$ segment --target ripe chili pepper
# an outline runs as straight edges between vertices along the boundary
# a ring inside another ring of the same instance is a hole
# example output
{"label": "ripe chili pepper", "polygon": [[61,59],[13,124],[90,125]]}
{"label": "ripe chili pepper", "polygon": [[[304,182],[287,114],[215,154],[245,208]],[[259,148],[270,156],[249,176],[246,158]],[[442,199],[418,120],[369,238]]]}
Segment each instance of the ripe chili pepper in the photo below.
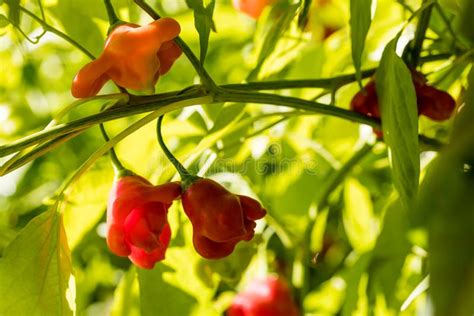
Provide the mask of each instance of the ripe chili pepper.
{"label": "ripe chili pepper", "polygon": [[[412,71],[412,78],[416,93],[418,114],[426,116],[435,121],[441,121],[449,119],[453,112],[455,107],[455,101],[449,94],[426,84],[426,79],[420,72]],[[354,95],[350,105],[351,110],[371,117],[378,118],[381,116],[377,97],[375,82],[373,79],[368,82],[363,91],[360,91]],[[375,130],[374,131],[379,137],[382,135],[381,131]]]}
{"label": "ripe chili pepper", "polygon": [[428,117],[433,120],[438,121],[442,121],[446,120],[450,118],[456,106],[455,100],[447,93],[427,85],[426,85],[419,88],[417,92],[418,106],[419,114]]}
{"label": "ripe chili pepper", "polygon": [[275,276],[271,276],[264,279],[257,279],[250,283],[247,288],[235,297],[231,306],[227,312],[227,316],[295,316],[299,315],[299,311],[292,297],[291,292],[287,284],[281,279]]}
{"label": "ripe chili pepper", "polygon": [[255,221],[263,217],[266,213],[258,201],[246,196],[233,194],[216,182],[212,180],[208,179],[199,178],[186,189],[182,195],[182,202],[184,211],[191,221],[193,228],[193,241],[196,251],[202,256],[208,259],[215,259],[222,258],[231,254],[235,246],[238,242],[243,240],[248,241],[253,238],[255,226]]}
{"label": "ripe chili pepper", "polygon": [[97,59],[87,64],[78,72],[73,81],[71,89],[72,95],[77,98],[90,97],[96,95],[108,80],[112,80],[118,85],[124,88],[138,90],[154,91],[154,87],[160,76],[168,72],[174,62],[181,54],[181,50],[173,40],[180,34],[180,25],[173,18],[162,18],[144,26],[129,23],[121,24],[114,29],[107,38],[103,52]]}
{"label": "ripe chili pepper", "polygon": [[181,188],[179,183],[168,183],[158,186],[154,186],[145,179],[136,175],[128,175],[119,178],[115,183],[110,193],[107,211],[107,243],[111,251],[118,256],[128,256],[133,263],[142,268],[151,269],[155,263],[163,259],[171,237],[171,233],[167,218],[167,212],[173,201],[180,196]]}
{"label": "ripe chili pepper", "polygon": [[275,2],[275,0],[233,0],[233,5],[235,9],[244,13],[254,19],[258,19],[261,14],[266,6],[271,4]]}

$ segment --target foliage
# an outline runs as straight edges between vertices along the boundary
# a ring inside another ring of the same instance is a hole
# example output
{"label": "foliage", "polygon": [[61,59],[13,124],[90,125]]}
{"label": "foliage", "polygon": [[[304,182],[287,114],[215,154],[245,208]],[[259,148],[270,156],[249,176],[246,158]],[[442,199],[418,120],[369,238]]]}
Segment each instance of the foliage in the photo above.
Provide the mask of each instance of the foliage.
{"label": "foliage", "polygon": [[[77,101],[70,94],[71,81],[80,68],[101,53],[109,24],[105,7],[92,0],[22,1],[0,1],[0,268],[0,315],[223,315],[237,292],[257,278],[276,273],[287,280],[304,315],[469,315],[473,313],[474,269],[473,233],[474,95],[472,1],[319,0],[275,1],[255,20],[235,10],[230,0],[131,1],[111,0],[121,20],[144,25],[160,16],[172,16],[182,27],[177,43],[184,53],[155,87],[157,94],[147,96],[139,92],[122,93],[109,81],[99,96]],[[234,193],[248,195],[260,201],[268,214],[259,222],[252,242],[239,242],[231,256],[218,260],[203,259],[193,248],[192,227],[179,203],[172,204],[168,219],[173,235],[165,258],[151,270],[140,269],[110,252],[105,241],[105,213],[108,193],[113,181],[113,168],[104,154],[113,146],[124,165],[156,185],[179,178],[156,141],[154,118],[166,113],[163,135],[176,157],[193,173],[213,179]],[[412,67],[426,75],[429,84],[450,93],[458,103],[453,118],[441,123],[416,115],[416,99],[410,73]],[[348,110],[351,99],[374,74],[382,112],[381,121]],[[112,140],[103,141],[97,124],[104,122]],[[383,130],[384,139],[376,139],[371,127]]]}

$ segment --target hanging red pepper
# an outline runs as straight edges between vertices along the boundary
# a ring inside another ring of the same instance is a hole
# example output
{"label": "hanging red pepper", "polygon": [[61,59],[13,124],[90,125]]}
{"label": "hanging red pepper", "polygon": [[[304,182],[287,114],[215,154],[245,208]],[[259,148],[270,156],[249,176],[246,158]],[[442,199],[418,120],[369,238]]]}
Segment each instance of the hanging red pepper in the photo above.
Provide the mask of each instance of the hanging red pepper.
{"label": "hanging red pepper", "polygon": [[216,182],[210,179],[200,178],[183,191],[182,199],[183,209],[193,225],[193,241],[196,251],[202,256],[208,259],[217,259],[230,255],[233,251],[236,244],[240,241],[248,241],[252,239],[254,234],[254,230],[256,225],[255,221],[265,216],[266,212],[262,207],[259,202],[247,196],[233,194]]}
{"label": "hanging red pepper", "polygon": [[177,170],[182,178],[182,202],[184,211],[190,220],[193,227],[193,243],[196,250],[202,257],[209,259],[217,259],[225,257],[232,253],[237,243],[241,241],[249,241],[253,238],[256,225],[255,221],[263,217],[267,213],[259,202],[247,196],[233,194],[213,180],[198,177],[189,173],[173,155],[166,146],[162,138],[161,127],[163,115],[157,121],[157,136],[159,144],[167,157]]}
{"label": "hanging red pepper", "polygon": [[[435,121],[443,121],[450,118],[455,108],[456,104],[453,98],[446,92],[440,90],[428,85],[424,76],[420,73],[416,71],[412,71],[412,78],[416,93],[418,114],[423,115]],[[381,117],[377,95],[375,82],[372,78],[366,85],[363,90],[355,94],[350,105],[351,110],[366,115],[370,117],[379,118]],[[375,131],[378,136],[382,136],[381,131]]]}
{"label": "hanging red pepper", "polygon": [[87,64],[78,72],[73,81],[71,89],[72,95],[77,98],[91,97],[97,94],[107,81],[112,80],[121,87],[135,90],[154,91],[154,87],[160,76],[168,72],[174,62],[181,54],[181,50],[173,40],[180,34],[180,27],[179,23],[171,18],[162,18],[144,26],[129,23],[121,24],[114,28],[107,39],[102,54],[95,60]]}
{"label": "hanging red pepper", "polygon": [[167,218],[168,210],[174,200],[180,197],[181,189],[179,183],[168,183],[158,186],[154,186],[145,179],[136,175],[127,175],[120,178],[115,182],[110,194],[107,211],[107,243],[111,251],[118,256],[128,256],[133,263],[142,268],[151,269],[156,262],[164,259],[166,250],[170,241],[171,233]]}

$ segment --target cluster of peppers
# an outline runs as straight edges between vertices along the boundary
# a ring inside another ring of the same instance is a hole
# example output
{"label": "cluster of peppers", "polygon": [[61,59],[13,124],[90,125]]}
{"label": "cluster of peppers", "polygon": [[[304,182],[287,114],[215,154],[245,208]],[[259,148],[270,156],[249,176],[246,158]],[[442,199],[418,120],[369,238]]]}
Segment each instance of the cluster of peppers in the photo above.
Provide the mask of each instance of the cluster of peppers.
{"label": "cluster of peppers", "polygon": [[[155,186],[145,179],[127,170],[122,169],[114,184],[110,194],[107,211],[107,243],[111,251],[118,256],[128,256],[133,263],[142,268],[151,269],[158,261],[163,260],[171,238],[171,231],[167,218],[168,211],[174,200],[182,199],[183,209],[193,225],[193,243],[196,250],[203,257],[209,259],[218,259],[230,255],[238,242],[252,240],[254,233],[255,221],[263,217],[266,213],[259,202],[247,196],[233,194],[213,180],[196,177],[188,174],[167,149],[162,141],[160,131],[159,136],[160,143],[170,159],[180,166],[183,183],[173,182]],[[128,23],[119,23],[109,34],[102,54],[95,60],[87,64],[78,72],[73,81],[71,91],[76,98],[90,97],[96,95],[108,80],[113,80],[119,87],[136,90],[153,91],[158,78],[167,72],[182,52],[174,40],[180,34],[180,26],[173,18],[162,18],[144,26]],[[162,118],[158,121],[160,127]]]}
{"label": "cluster of peppers", "polygon": [[202,257],[209,259],[219,259],[230,255],[238,242],[252,240],[254,233],[255,221],[263,217],[266,213],[259,202],[247,196],[233,194],[213,180],[196,177],[195,181],[186,187],[177,181],[154,186],[145,179],[128,171],[117,178],[111,191],[107,211],[107,243],[111,251],[118,256],[127,256],[136,265],[142,268],[151,269],[156,262],[163,260],[170,241],[171,231],[167,218],[168,210],[174,201],[181,198],[184,211],[190,220],[193,227],[193,243],[196,250]]}
{"label": "cluster of peppers", "polygon": [[[418,115],[423,115],[435,121],[443,121],[450,118],[456,106],[455,100],[446,92],[440,90],[427,84],[426,78],[419,72],[412,70],[411,73],[416,94],[417,102]],[[364,87],[364,89],[355,94],[350,104],[351,110],[365,115],[371,117],[379,119],[381,116],[380,109],[377,96],[375,80],[371,79]],[[375,129],[375,133],[378,137],[382,137],[382,132]]]}

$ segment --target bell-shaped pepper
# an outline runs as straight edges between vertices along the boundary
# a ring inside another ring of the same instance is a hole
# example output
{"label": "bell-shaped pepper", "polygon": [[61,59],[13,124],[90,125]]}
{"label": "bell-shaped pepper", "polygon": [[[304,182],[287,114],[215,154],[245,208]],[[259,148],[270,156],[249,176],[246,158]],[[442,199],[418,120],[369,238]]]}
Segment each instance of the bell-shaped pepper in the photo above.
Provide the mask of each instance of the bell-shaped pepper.
{"label": "bell-shaped pepper", "polygon": [[78,72],[73,81],[71,89],[72,95],[77,98],[90,97],[96,95],[108,80],[112,80],[121,87],[135,90],[154,91],[154,87],[160,76],[168,72],[174,62],[181,54],[181,50],[173,40],[180,34],[180,25],[173,18],[162,18],[144,26],[129,23],[121,24],[114,28],[107,39],[102,54],[95,60],[87,64]]}
{"label": "bell-shaped pepper", "polygon": [[185,213],[189,218],[193,227],[193,241],[196,251],[202,256],[209,259],[217,259],[227,256],[232,253],[235,246],[238,242],[243,240],[248,241],[252,239],[254,234],[254,230],[256,225],[255,221],[263,217],[266,213],[259,202],[249,197],[231,193],[218,183],[209,179],[199,178],[186,189],[182,196],[182,202]]}
{"label": "bell-shaped pepper", "polygon": [[111,251],[118,256],[128,256],[133,263],[142,268],[151,269],[157,261],[164,259],[166,250],[170,241],[171,233],[167,218],[168,210],[174,200],[180,197],[181,188],[179,183],[168,183],[158,186],[154,186],[145,179],[135,174],[121,177],[115,182],[110,194],[107,211],[107,243]]}
{"label": "bell-shaped pepper", "polygon": [[[435,121],[442,121],[450,118],[456,106],[454,99],[447,93],[428,85],[424,76],[420,73],[416,71],[411,71],[412,78],[416,93],[418,114],[423,115]],[[381,116],[377,95],[375,82],[372,78],[366,85],[363,91],[360,91],[354,95],[350,105],[351,110],[371,117],[378,118]],[[381,136],[381,131],[374,131],[380,136]]]}

